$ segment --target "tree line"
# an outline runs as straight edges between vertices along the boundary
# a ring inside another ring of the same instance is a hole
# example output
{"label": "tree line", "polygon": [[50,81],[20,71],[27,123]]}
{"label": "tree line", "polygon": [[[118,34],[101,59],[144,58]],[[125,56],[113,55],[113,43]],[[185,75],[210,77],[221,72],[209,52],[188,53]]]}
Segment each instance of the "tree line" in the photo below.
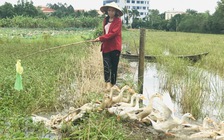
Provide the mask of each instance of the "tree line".
{"label": "tree line", "polygon": [[36,7],[34,6],[32,1],[18,0],[17,4],[12,5],[11,3],[6,2],[1,6],[0,7],[0,27],[8,27],[29,28],[52,28],[56,29],[63,28],[94,28],[98,26],[100,21],[98,15],[99,15],[96,10],[86,11],[74,11],[74,8],[70,5],[60,3],[54,4],[47,4],[47,8],[48,7],[54,10],[54,12],[53,13],[45,14],[41,9],[41,7]]}
{"label": "tree line", "polygon": [[40,6],[36,7],[34,6],[32,1],[30,1],[18,0],[17,4],[12,5],[11,3],[5,2],[5,4],[1,5],[0,8],[0,19],[5,18],[12,18],[16,16],[26,16],[35,18],[36,17],[46,18],[50,16],[61,18],[66,17],[79,17],[83,16],[88,17],[94,17],[98,16],[98,14],[96,10],[84,11],[74,11],[74,9],[72,5],[67,5],[66,3],[62,4],[63,3],[51,4],[47,4],[47,8],[48,7],[56,11],[50,14],[45,14],[41,11],[41,7]]}
{"label": "tree line", "polygon": [[[207,11],[203,13],[198,13],[197,11],[189,9],[183,14],[178,14],[173,17],[169,20],[165,20],[165,13],[161,13],[156,9],[150,9],[147,15],[144,19],[139,18],[140,15],[137,9],[130,10],[123,8],[122,10],[124,14],[123,19],[124,17],[123,23],[128,26],[132,28],[143,28],[160,30],[173,31],[187,32],[208,33],[224,33],[224,0],[217,1],[216,11],[212,15]],[[0,6],[0,26],[3,27],[13,26],[18,27],[17,23],[12,24],[8,24],[9,20],[17,21],[23,18],[29,19],[27,22],[35,21],[35,19],[50,20],[54,19],[58,22],[54,23],[61,26],[54,25],[54,27],[85,27],[89,26],[89,28],[96,27],[103,21],[99,19],[104,17],[100,16],[96,10],[84,11],[74,11],[74,8],[70,5],[60,3],[56,4],[47,4],[47,8],[48,7],[56,11],[50,14],[45,14],[41,11],[40,7],[35,7],[31,1],[18,0],[17,4],[13,5],[7,2],[6,1],[4,5]],[[47,25],[32,25],[32,27],[47,27]],[[133,23],[129,23],[131,18]],[[65,20],[61,20],[60,24],[60,18]]]}
{"label": "tree line", "polygon": [[133,22],[131,23],[132,28],[144,28],[160,30],[173,31],[187,32],[208,33],[215,33],[217,34],[224,33],[224,0],[219,0],[221,1],[217,2],[217,6],[215,12],[211,15],[208,10],[204,13],[198,13],[197,11],[189,9],[183,14],[178,14],[173,17],[169,20],[165,20],[165,13],[161,13],[157,10],[155,9],[151,9],[148,11],[148,15],[143,19],[139,19],[138,17],[140,16],[138,11],[137,10],[133,10],[129,11],[125,8],[123,8],[123,11],[125,19],[125,24],[130,24],[128,23],[129,19],[127,18],[132,18]]}

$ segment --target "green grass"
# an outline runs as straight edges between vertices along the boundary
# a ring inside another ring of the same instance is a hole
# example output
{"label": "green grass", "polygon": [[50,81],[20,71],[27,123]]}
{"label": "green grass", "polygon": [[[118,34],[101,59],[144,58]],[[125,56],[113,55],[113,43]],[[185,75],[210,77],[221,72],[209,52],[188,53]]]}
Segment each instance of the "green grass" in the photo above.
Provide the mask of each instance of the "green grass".
{"label": "green grass", "polygon": [[[3,136],[9,135],[9,138],[16,137],[16,133],[24,133],[24,129],[17,129],[17,119],[22,119],[26,116],[28,116],[32,113],[56,111],[54,109],[60,110],[64,109],[66,102],[58,99],[70,84],[75,81],[80,82],[75,78],[81,74],[80,63],[84,62],[89,53],[89,44],[82,43],[84,44],[73,45],[66,48],[57,49],[36,54],[30,55],[41,50],[51,48],[53,47],[76,42],[83,41],[82,36],[87,36],[91,35],[87,32],[66,31],[61,31],[56,37],[49,34],[55,31],[45,31],[31,30],[36,34],[31,38],[26,38],[18,35],[13,37],[5,35],[1,38],[1,55],[0,53],[1,60],[0,71],[1,75],[0,80],[0,106],[2,123],[1,128]],[[25,72],[22,74],[24,89],[23,91],[15,91],[13,87],[15,80],[15,65],[17,59],[20,59]],[[6,34],[10,29],[1,30],[2,34]],[[5,123],[14,124],[13,126],[5,127]],[[26,28],[23,32],[27,31],[32,32]],[[16,31],[19,35],[20,30]],[[22,128],[28,126],[22,125]],[[30,133],[31,137],[34,134]]]}
{"label": "green grass", "polygon": [[[192,33],[170,32],[155,31],[147,30],[146,34],[145,55],[164,55],[164,57],[161,57],[158,61],[157,66],[159,70],[160,76],[163,81],[161,87],[164,91],[169,91],[174,98],[178,96],[178,100],[183,112],[190,112],[197,118],[203,117],[205,114],[202,113],[202,108],[205,102],[212,105],[212,101],[209,101],[209,96],[214,96],[217,98],[218,106],[224,106],[221,102],[220,98],[224,98],[223,97],[222,91],[218,90],[218,84],[212,92],[210,82],[215,80],[208,75],[201,73],[211,73],[219,76],[223,78],[224,76],[224,58],[223,60],[224,52],[223,54],[224,48],[223,35],[205,34]],[[123,33],[124,38],[124,42],[127,46],[124,50],[129,50],[133,53],[136,53],[138,50],[139,38],[140,30],[132,30]],[[210,53],[200,61],[196,63],[192,63],[187,61],[172,57],[167,57],[163,53],[167,53],[168,51],[170,56],[181,55],[189,55],[201,53],[206,52]],[[223,113],[220,107],[216,108],[220,113],[217,119],[222,118]],[[208,114],[211,112],[205,112]],[[219,85],[221,87],[224,85]]]}
{"label": "green grass", "polygon": [[[103,112],[99,113],[89,113],[88,116],[89,116],[88,119],[83,120],[82,124],[81,125],[77,123],[73,128],[72,126],[73,131],[70,131],[70,133],[69,133],[69,129],[66,129],[70,126],[64,126],[64,129],[61,130],[67,132],[67,136],[63,136],[66,138],[77,139],[89,139],[93,140],[104,139],[113,139],[120,140],[124,139],[124,133],[122,129],[122,124],[120,124],[116,121],[116,117],[107,115],[106,112]],[[82,127],[85,126],[87,127]]]}
{"label": "green grass", "polygon": [[[42,138],[49,133],[41,124],[37,125],[33,124],[29,117],[32,113],[38,113],[43,112],[47,113],[61,111],[71,106],[78,107],[88,102],[98,100],[102,98],[101,89],[103,82],[102,64],[100,50],[100,44],[85,43],[39,53],[36,52],[58,46],[82,41],[93,38],[94,32],[89,30],[81,31],[63,31],[31,29],[1,29],[0,44],[0,71],[1,75],[0,80],[0,139],[26,139],[31,138],[35,139]],[[194,54],[204,52],[210,53],[200,61],[194,64],[184,60],[164,57],[159,60],[157,66],[164,81],[162,87],[170,92],[175,98],[178,94],[183,95],[179,101],[182,106],[184,112],[190,112],[199,118],[204,115],[200,110],[204,103],[205,95],[210,94],[209,88],[209,79],[205,80],[203,75],[200,70],[205,70],[223,77],[224,75],[223,69],[224,63],[223,55],[224,45],[222,35],[184,33],[153,31],[147,31],[146,36],[146,54],[153,55],[162,55],[166,50],[172,55],[182,55]],[[115,118],[103,113],[89,113],[90,118],[81,123],[78,127],[70,124],[63,126],[62,138],[66,139],[77,139],[77,137],[84,139],[126,139],[127,137],[121,123],[116,122]],[[128,46],[122,51],[129,50],[134,53],[138,51],[139,37],[139,30],[129,31],[124,29],[123,34],[123,43]],[[15,67],[16,59],[21,59],[22,66],[24,67],[23,80],[24,90],[19,92],[13,89],[16,74]],[[123,82],[133,84],[131,80]],[[219,109],[221,110],[224,104],[220,104]],[[193,65],[193,70],[188,68]]]}
{"label": "green grass", "polygon": [[[162,55],[167,51],[172,55],[188,55],[201,53],[205,52],[209,52],[209,55],[205,57],[202,61],[201,61],[196,65],[199,65],[205,69],[217,73],[222,76],[224,76],[223,66],[224,63],[222,58],[224,50],[224,48],[223,35],[205,34],[192,33],[170,32],[155,31],[147,30],[146,32],[146,36],[145,55]],[[123,32],[123,43],[128,45],[127,49],[132,51],[132,53],[136,53],[136,50],[138,50],[139,42],[139,37],[140,31],[138,30],[131,30],[127,32]]]}

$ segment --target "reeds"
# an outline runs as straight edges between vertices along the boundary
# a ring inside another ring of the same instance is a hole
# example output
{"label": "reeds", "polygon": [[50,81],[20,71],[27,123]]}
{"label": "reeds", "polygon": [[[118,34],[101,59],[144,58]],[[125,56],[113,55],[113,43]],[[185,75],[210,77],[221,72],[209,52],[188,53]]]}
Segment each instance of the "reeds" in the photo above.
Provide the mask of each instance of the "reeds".
{"label": "reeds", "polygon": [[[31,33],[31,30],[1,29],[2,34],[0,40],[0,56],[1,60],[0,64],[0,114],[1,112],[0,121],[0,138],[10,139],[15,138],[21,134],[21,138],[26,135],[35,136],[37,131],[39,136],[48,133],[39,126],[35,126],[28,119],[24,119],[32,113],[47,112],[59,112],[71,106],[78,107],[87,102],[98,100],[102,97],[103,74],[102,61],[100,50],[100,44],[94,44],[88,43],[50,51],[27,57],[24,57],[36,51],[61,45],[73,43],[82,40],[81,36],[89,36],[92,32],[43,31],[33,30],[32,34],[26,34],[27,32]],[[168,51],[171,57],[167,58],[162,58],[158,61],[157,66],[160,72],[160,76],[164,82],[160,86],[164,90],[168,90],[171,94],[181,106],[183,112],[191,112],[194,116],[199,118],[204,115],[203,108],[208,105],[212,105],[215,101],[215,97],[220,99],[221,103],[216,105],[215,109],[220,110],[218,114],[222,119],[223,115],[223,89],[223,82],[211,84],[212,79],[201,71],[208,71],[223,78],[224,74],[223,68],[224,64],[224,51],[223,35],[200,34],[172,32],[148,31],[146,43],[146,54],[155,55],[160,55]],[[117,139],[125,137],[122,132],[120,124],[115,123],[114,118],[106,117],[102,114],[90,114],[90,119],[83,122],[79,127],[72,130],[65,130],[65,137],[77,138],[79,136],[84,139]],[[20,92],[16,92],[13,88],[15,77],[15,63],[17,58],[21,58],[22,65],[24,68],[23,78],[24,90]],[[123,42],[128,44],[127,50],[131,50],[132,53],[137,52],[139,32],[126,30],[128,31],[123,31]],[[183,55],[200,53],[202,52],[209,52],[209,54],[200,61],[193,64],[187,61],[172,58],[172,55]],[[126,62],[121,60],[119,67],[126,66]],[[134,84],[131,76],[130,81],[118,81],[121,82],[128,82],[128,84]],[[123,67],[119,72],[130,72]],[[212,101],[208,97],[214,97]],[[29,134],[26,133],[29,128]],[[22,35],[18,32],[22,31]],[[211,91],[212,86],[214,87]]]}
{"label": "reeds", "polygon": [[[211,83],[214,79],[204,73],[208,72],[220,76],[220,81],[222,81],[224,73],[223,72],[224,59],[223,58],[224,43],[221,41],[222,35],[202,34],[190,33],[170,32],[166,32],[152,31],[148,30],[146,34],[146,38],[145,55],[156,55],[165,56],[159,58],[157,62],[157,69],[158,67],[160,77],[163,81],[160,86],[162,91],[169,91],[174,100],[178,104],[181,109],[180,113],[191,112],[196,118],[200,118],[208,114],[207,106],[211,106],[213,101],[209,99],[212,97],[219,99],[222,94],[223,96],[222,88],[218,88],[224,86],[223,84],[211,86],[210,82]],[[200,53],[204,52],[209,52],[209,54],[196,63],[193,63],[173,57],[173,56],[178,55],[188,55]],[[136,45],[133,41],[134,40],[130,41],[126,38],[132,38],[138,39],[139,30],[131,30],[123,34],[126,40],[129,44],[125,47],[130,50],[134,50]],[[220,106],[223,106],[223,104],[220,100],[216,100],[219,102],[213,107],[221,116],[221,112]],[[212,87],[216,89],[216,91],[211,91]],[[139,42],[136,39],[135,42]],[[213,113],[209,113],[211,115]]]}

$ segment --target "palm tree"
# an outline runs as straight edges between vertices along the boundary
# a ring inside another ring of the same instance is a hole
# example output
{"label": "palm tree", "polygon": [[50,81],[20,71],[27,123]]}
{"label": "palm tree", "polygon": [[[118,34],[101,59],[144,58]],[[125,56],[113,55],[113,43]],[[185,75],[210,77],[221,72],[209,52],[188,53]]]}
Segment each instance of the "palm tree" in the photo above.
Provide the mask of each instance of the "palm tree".
{"label": "palm tree", "polygon": [[140,14],[138,10],[134,9],[131,11],[133,18],[133,20],[140,16]]}
{"label": "palm tree", "polygon": [[[126,26],[128,23],[128,11],[127,7],[123,7],[125,8],[122,8],[123,15],[125,20]],[[126,16],[127,14],[127,18]]]}

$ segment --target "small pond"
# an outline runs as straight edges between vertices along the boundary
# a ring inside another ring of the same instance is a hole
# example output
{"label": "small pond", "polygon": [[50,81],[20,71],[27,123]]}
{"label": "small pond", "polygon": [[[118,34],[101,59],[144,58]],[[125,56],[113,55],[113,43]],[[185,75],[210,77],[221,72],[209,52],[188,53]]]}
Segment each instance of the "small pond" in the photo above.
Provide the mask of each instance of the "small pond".
{"label": "small pond", "polygon": [[[189,66],[189,68],[188,66],[189,71],[197,71],[197,73],[201,75],[200,76],[201,83],[208,83],[206,84],[206,88],[202,86],[204,101],[201,109],[203,116],[207,115],[216,120],[219,121],[223,120],[224,112],[224,104],[223,106],[224,98],[224,80],[220,77],[209,72],[204,70],[194,68]],[[166,82],[165,74],[157,69],[157,63],[145,63],[144,80],[143,90],[143,94],[147,97],[150,97],[152,94],[157,93],[161,93],[168,92],[168,91],[165,87],[164,83]],[[173,102],[174,107],[176,111],[176,113],[179,117],[182,113],[182,108],[180,104],[180,102],[182,95],[182,89],[177,85],[175,85],[175,91],[174,91],[176,99]],[[131,69],[135,69],[134,73],[133,73],[135,81],[137,81],[138,75],[138,63],[136,62],[130,62]],[[147,100],[142,102],[145,105],[149,104]]]}

